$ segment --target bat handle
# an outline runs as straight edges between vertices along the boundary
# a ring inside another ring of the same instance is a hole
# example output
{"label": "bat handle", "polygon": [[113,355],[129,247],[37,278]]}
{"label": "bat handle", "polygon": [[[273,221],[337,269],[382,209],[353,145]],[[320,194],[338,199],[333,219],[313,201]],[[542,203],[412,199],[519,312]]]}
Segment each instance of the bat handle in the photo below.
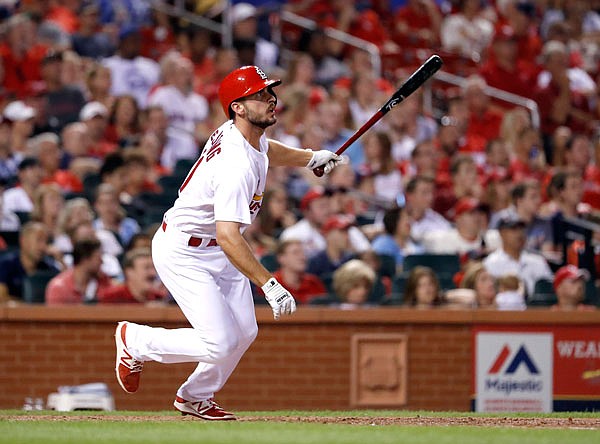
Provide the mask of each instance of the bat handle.
{"label": "bat handle", "polygon": [[322,177],[324,174],[324,167],[322,166],[318,166],[312,170],[316,177]]}

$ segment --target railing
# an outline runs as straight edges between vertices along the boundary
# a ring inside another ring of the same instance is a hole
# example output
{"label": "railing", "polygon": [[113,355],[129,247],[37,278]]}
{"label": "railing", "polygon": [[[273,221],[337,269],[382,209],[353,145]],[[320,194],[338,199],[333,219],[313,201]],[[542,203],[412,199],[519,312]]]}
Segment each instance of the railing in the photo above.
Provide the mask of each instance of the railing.
{"label": "railing", "polygon": [[[161,0],[145,0],[151,8],[171,16],[182,18],[195,25],[204,28],[221,35],[222,39],[222,45],[227,48],[232,47],[232,35],[231,31],[230,18],[228,14],[223,14],[223,22],[221,23],[191,12],[186,9],[184,0],[175,0],[173,5]],[[224,0],[224,11],[228,11],[232,3],[228,0]]]}
{"label": "railing", "polygon": [[[326,27],[322,29],[326,36],[369,53],[371,59],[372,69],[377,77],[381,76],[382,70],[381,54],[377,45],[362,39],[353,36],[347,33],[331,27]],[[282,10],[279,16],[281,22],[286,22],[310,31],[314,31],[318,28],[318,24],[314,21],[288,11]],[[281,46],[281,36],[277,36],[278,42]]]}
{"label": "railing", "polygon": [[[500,89],[488,86],[484,89],[484,93],[489,96],[512,104],[524,107],[530,112],[533,128],[539,128],[540,124],[540,118],[537,104],[534,100],[514,94],[508,92]],[[462,87],[467,79],[444,71],[439,71],[435,76],[435,80],[445,82],[457,86]]]}

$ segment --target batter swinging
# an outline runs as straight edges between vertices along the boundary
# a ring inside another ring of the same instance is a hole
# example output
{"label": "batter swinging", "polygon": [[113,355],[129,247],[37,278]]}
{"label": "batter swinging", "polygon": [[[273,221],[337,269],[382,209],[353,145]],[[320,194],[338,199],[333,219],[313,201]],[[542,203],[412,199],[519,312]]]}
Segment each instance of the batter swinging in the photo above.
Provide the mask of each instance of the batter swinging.
{"label": "batter swinging", "polygon": [[261,69],[255,66],[245,66],[232,72],[224,78],[219,89],[219,98],[225,113],[230,119],[213,133],[179,190],[179,195],[152,241],[153,260],[159,276],[171,293],[193,328],[168,329],[140,325],[125,321],[119,322],[115,332],[117,381],[126,392],[132,393],[138,390],[143,363],[151,360],[163,363],[198,362],[196,369],[178,390],[173,406],[182,413],[209,420],[234,420],[235,416],[221,408],[212,397],[222,388],[244,353],[258,333],[249,280],[261,287],[276,319],[297,309],[294,298],[255,258],[242,233],[255,219],[260,208],[265,187],[268,166],[305,166],[310,169],[322,166],[327,174],[343,159],[331,152],[296,149],[266,138],[265,129],[276,123],[275,109],[277,98],[273,89],[282,81],[269,79]]}

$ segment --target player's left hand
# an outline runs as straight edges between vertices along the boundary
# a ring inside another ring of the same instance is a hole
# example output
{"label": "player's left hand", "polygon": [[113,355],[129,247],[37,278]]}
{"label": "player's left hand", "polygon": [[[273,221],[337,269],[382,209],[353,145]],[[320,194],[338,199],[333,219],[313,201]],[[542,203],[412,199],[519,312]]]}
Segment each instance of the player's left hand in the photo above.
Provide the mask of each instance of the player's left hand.
{"label": "player's left hand", "polygon": [[326,150],[313,151],[312,158],[306,166],[307,169],[313,170],[319,166],[323,166],[325,174],[327,174],[333,170],[333,168],[339,164],[344,163],[344,158],[330,151]]}
{"label": "player's left hand", "polygon": [[270,305],[273,311],[274,319],[278,320],[281,314],[291,314],[296,311],[296,304],[294,299],[290,292],[283,287],[276,279],[272,277],[261,287],[265,295],[266,299]]}

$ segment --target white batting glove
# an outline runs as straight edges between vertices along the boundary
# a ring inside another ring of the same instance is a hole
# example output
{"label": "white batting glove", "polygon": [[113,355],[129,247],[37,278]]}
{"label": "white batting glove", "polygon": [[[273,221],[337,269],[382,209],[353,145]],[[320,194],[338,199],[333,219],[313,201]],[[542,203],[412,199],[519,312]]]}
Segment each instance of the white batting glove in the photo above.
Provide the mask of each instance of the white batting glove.
{"label": "white batting glove", "polygon": [[313,170],[319,166],[323,166],[325,174],[328,174],[333,168],[339,164],[344,163],[343,157],[336,154],[330,151],[326,150],[319,150],[317,151],[312,151],[312,158],[306,166],[307,169]]}
{"label": "white batting glove", "polygon": [[278,320],[281,314],[291,314],[296,311],[296,304],[294,299],[290,292],[283,287],[275,278],[271,278],[261,287],[265,295],[266,299],[272,308],[274,319]]}

